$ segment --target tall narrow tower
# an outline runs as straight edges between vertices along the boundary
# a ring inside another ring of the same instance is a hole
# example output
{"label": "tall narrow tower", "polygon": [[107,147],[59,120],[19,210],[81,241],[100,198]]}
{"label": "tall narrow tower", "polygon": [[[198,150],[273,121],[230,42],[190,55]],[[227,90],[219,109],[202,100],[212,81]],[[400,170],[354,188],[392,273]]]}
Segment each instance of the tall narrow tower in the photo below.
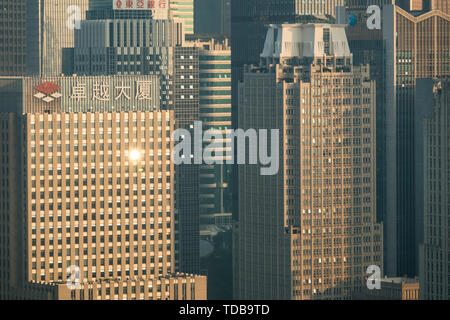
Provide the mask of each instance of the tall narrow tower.
{"label": "tall narrow tower", "polygon": [[416,208],[414,195],[416,182],[414,172],[415,162],[414,158],[415,150],[415,105],[414,94],[416,86],[416,78],[438,78],[450,75],[450,57],[449,53],[450,43],[450,16],[441,10],[434,10],[415,16],[396,6],[386,4],[383,8],[383,38],[385,42],[386,67],[385,71],[387,161],[386,200],[386,273],[391,276],[402,276],[407,275],[411,277],[418,275],[418,247],[423,238],[422,215],[416,216]]}
{"label": "tall narrow tower", "polygon": [[239,124],[242,129],[280,129],[280,168],[278,174],[271,176],[261,176],[257,165],[242,165],[239,169],[239,213],[234,234],[234,297],[240,299],[304,299],[349,298],[364,286],[367,266],[374,265],[382,269],[382,225],[375,223],[376,213],[375,111],[376,101],[375,82],[371,80],[368,66],[353,66],[343,25],[322,24],[285,24],[271,26],[268,31],[259,67],[246,66],[243,81],[239,85]]}

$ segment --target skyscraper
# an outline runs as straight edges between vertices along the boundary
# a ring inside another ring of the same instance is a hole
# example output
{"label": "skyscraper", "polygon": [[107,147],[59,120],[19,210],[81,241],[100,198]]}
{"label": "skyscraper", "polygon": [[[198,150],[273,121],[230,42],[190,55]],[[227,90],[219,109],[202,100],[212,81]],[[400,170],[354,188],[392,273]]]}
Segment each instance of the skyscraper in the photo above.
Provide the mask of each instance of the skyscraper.
{"label": "skyscraper", "polygon": [[415,103],[416,121],[416,139],[415,160],[416,192],[415,196],[416,210],[416,216],[420,218],[419,226],[423,241],[419,245],[419,276],[421,289],[420,294],[421,299],[440,300],[448,300],[450,296],[450,280],[449,276],[450,260],[449,236],[450,188],[450,164],[449,160],[450,150],[450,81],[448,77],[441,79],[417,79]]}
{"label": "skyscraper", "polygon": [[[234,129],[240,127],[238,117],[238,103],[237,99],[238,85],[239,81],[242,81],[244,64],[258,64],[260,55],[263,49],[268,24],[275,23],[313,22],[326,21],[331,23],[334,19],[329,16],[332,13],[327,12],[328,8],[334,10],[335,6],[344,4],[341,0],[330,0],[322,1],[320,13],[315,10],[318,3],[309,0],[304,2],[297,0],[249,0],[243,1],[235,0],[231,2],[231,32],[232,62],[232,124]],[[232,177],[232,189],[235,191],[233,195],[233,218],[237,220],[237,199],[239,186],[237,182],[237,175],[238,169],[234,165]]]}
{"label": "skyscraper", "polygon": [[185,34],[194,34],[194,0],[167,0],[169,3],[169,7],[170,13],[169,18],[175,20],[183,22],[183,29]]}
{"label": "skyscraper", "polygon": [[343,25],[315,24],[284,24],[271,26],[268,31],[259,67],[247,66],[239,90],[239,126],[243,129],[280,129],[279,153],[280,159],[279,173],[272,176],[262,176],[257,165],[243,165],[239,167],[239,215],[233,230],[234,250],[233,259],[234,297],[238,299],[305,299],[348,298],[364,286],[367,266],[374,265],[382,269],[382,226],[376,223],[376,181],[375,140],[376,88],[368,66],[353,66]]}
{"label": "skyscraper", "polygon": [[[175,179],[176,181],[176,195],[175,204],[179,221],[180,251],[180,269],[182,272],[199,273],[200,269],[200,249],[199,204],[199,164],[181,164],[176,167]],[[193,124],[200,119],[199,100],[199,49],[194,47],[176,47],[173,56],[174,66],[174,103],[175,129],[186,129],[194,136]]]}
{"label": "skyscraper", "polygon": [[450,57],[449,53],[450,41],[448,35],[450,31],[450,16],[439,10],[435,10],[417,15],[413,15],[396,6],[386,4],[383,8],[383,38],[385,42],[386,66],[385,80],[386,96],[386,131],[387,171],[386,192],[387,196],[386,209],[387,214],[386,221],[386,273],[391,276],[401,276],[406,275],[412,278],[418,274],[418,249],[422,236],[420,231],[422,228],[415,214],[416,211],[414,197],[416,183],[414,174],[415,132],[415,119],[414,94],[417,78],[439,78],[450,74]]}
{"label": "skyscraper", "polygon": [[[302,0],[260,0],[236,1],[231,2],[231,24],[232,42],[233,68],[237,68],[233,73],[239,71],[245,64],[258,63],[260,54],[262,50],[268,23],[289,23],[297,21],[301,21],[306,22],[321,19],[327,20],[327,16],[335,17],[335,6],[343,6],[345,0],[328,0],[324,1]],[[242,71],[236,74],[236,82],[241,79]]]}
{"label": "skyscraper", "polygon": [[89,0],[76,0],[68,2],[55,0],[32,0],[27,2],[26,11],[27,9],[26,52],[27,68],[26,73],[29,75],[54,76],[60,76],[62,72],[62,48],[74,47],[74,31],[77,27],[76,21],[85,20],[85,13],[88,8]]}
{"label": "skyscraper", "polygon": [[7,77],[1,78],[1,95],[3,103],[1,112],[15,112],[20,109],[21,113],[51,113],[56,112],[60,113],[75,112],[102,112],[110,110],[115,112],[124,111],[156,111],[160,110],[159,87],[159,79],[156,75],[134,76],[84,76],[44,77]]}
{"label": "skyscraper", "polygon": [[26,41],[25,33],[26,29],[26,0],[0,0],[0,23],[2,27],[0,29],[0,75],[23,75],[25,71],[26,61],[25,57]]}
{"label": "skyscraper", "polygon": [[[267,30],[267,24],[272,23],[284,23],[293,22],[295,9],[294,0],[257,0],[241,1],[233,0],[231,3],[231,36],[232,74],[232,124],[233,128],[237,128],[241,127],[238,116],[238,84],[243,78],[243,74],[244,66],[248,64],[259,64],[259,56],[262,51]],[[233,164],[231,187],[233,191],[232,198],[232,212],[233,220],[237,221],[239,218],[239,207],[238,200],[239,194],[238,171],[238,167]],[[233,274],[239,272],[233,268]],[[237,243],[233,238],[233,246]]]}
{"label": "skyscraper", "polygon": [[168,19],[168,11],[167,0],[89,0],[89,9],[86,14],[87,20],[110,19]]}
{"label": "skyscraper", "polygon": [[[23,78],[22,90],[31,100],[16,105],[16,112],[1,113],[2,147],[1,169],[11,174],[4,177],[1,192],[15,194],[9,198],[1,197],[2,225],[13,232],[2,238],[1,246],[5,249],[7,266],[2,265],[2,294],[6,297],[33,297],[33,284],[49,285],[46,290],[58,290],[52,298],[87,299],[194,299],[206,299],[206,277],[178,274],[178,240],[175,235],[175,205],[174,164],[170,160],[173,143],[171,137],[175,124],[173,111],[153,111],[151,81],[146,81],[149,91],[132,85],[132,81],[144,83],[139,77],[114,77],[110,82],[104,77],[74,77],[75,83],[68,82],[66,78]],[[108,104],[102,111],[96,108],[105,103],[94,97],[106,99],[105,94],[127,108],[115,113],[114,106]],[[72,276],[81,282],[68,298],[62,288]],[[95,112],[68,109],[66,98],[82,105]],[[29,105],[55,104],[54,109],[44,112]],[[145,101],[146,108],[134,111],[138,101]],[[2,79],[1,84],[9,92],[10,79]],[[67,108],[63,112],[55,108],[58,104]]]}
{"label": "skyscraper", "polygon": [[399,277],[389,278],[385,277],[380,280],[380,288],[373,290],[366,288],[352,299],[357,300],[419,300],[419,296],[420,288],[419,281],[416,277],[415,279]]}
{"label": "skyscraper", "polygon": [[[216,130],[224,137],[231,128],[231,52],[228,39],[218,40],[208,37],[199,37],[192,45],[199,49],[199,96],[200,118],[204,132],[211,129]],[[215,148],[214,160],[218,162],[223,162],[223,164],[204,164],[200,166],[200,233],[203,238],[208,238],[230,228],[232,223],[231,218],[231,191],[230,187],[231,171],[231,166],[226,164],[227,154],[226,146]],[[205,142],[206,145],[211,141]]]}

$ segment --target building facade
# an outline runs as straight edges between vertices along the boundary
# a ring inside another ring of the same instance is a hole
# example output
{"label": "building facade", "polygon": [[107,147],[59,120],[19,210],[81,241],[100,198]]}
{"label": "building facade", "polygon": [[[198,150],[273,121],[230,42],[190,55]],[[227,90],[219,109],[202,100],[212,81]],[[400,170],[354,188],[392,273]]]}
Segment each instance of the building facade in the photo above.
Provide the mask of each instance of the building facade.
{"label": "building facade", "polygon": [[74,31],[77,27],[76,21],[85,20],[85,14],[89,4],[89,0],[79,0],[71,1],[70,4],[55,0],[34,0],[28,2],[26,7],[27,23],[26,35],[27,39],[26,46],[26,56],[27,64],[26,75],[49,76],[60,76],[62,72],[62,48],[69,48],[74,46]]}
{"label": "building facade", "polygon": [[421,286],[420,297],[427,300],[448,300],[450,296],[449,270],[450,266],[449,229],[448,231],[450,206],[450,179],[449,174],[450,136],[449,132],[450,122],[450,82],[448,78],[440,79],[418,79],[417,83],[415,104],[416,110],[416,172],[416,215],[422,217],[421,221],[423,240],[419,247],[419,277]]}
{"label": "building facade", "polygon": [[127,1],[119,0],[89,0],[89,9],[86,14],[87,20],[110,19],[116,19],[120,18],[125,19],[168,19],[168,11],[167,0],[125,0]]}
{"label": "building facade", "polygon": [[[353,55],[353,60],[355,65],[370,65],[371,79],[376,80],[376,101],[377,105],[376,110],[376,142],[377,183],[376,187],[377,205],[377,222],[385,222],[387,213],[386,205],[387,197],[386,190],[387,168],[386,139],[386,120],[385,97],[385,45],[381,29],[369,29],[367,26],[367,19],[372,15],[367,13],[367,9],[369,5],[377,5],[383,10],[383,5],[392,4],[392,0],[345,0],[345,10],[339,11],[342,13],[337,16],[337,23],[342,24],[347,24],[346,31],[350,49]],[[347,18],[352,14],[355,18],[355,23],[350,24]],[[384,248],[383,253],[386,254],[387,241],[385,232],[384,237]]]}
{"label": "building facade", "polygon": [[448,14],[450,14],[450,4],[448,1],[444,0],[430,0],[430,9],[433,10],[439,10]]}
{"label": "building facade", "polygon": [[[2,260],[0,286],[2,298],[95,299],[115,299],[126,297],[130,299],[206,299],[206,277],[180,274],[178,218],[175,207],[175,169],[171,157],[173,142],[171,138],[175,125],[174,111],[161,111],[151,103],[158,96],[156,76],[101,77],[20,78],[2,78],[0,93],[2,100],[7,102],[1,111],[1,141],[2,155],[0,165],[2,172],[0,214],[1,229],[7,230],[0,243]],[[68,297],[66,288],[69,279],[75,287]],[[79,83],[85,84],[82,91]]]}
{"label": "building facade", "polygon": [[336,6],[343,6],[345,0],[327,0],[323,1],[303,0],[295,0],[296,14],[301,15],[315,15],[319,16],[321,15],[326,16],[324,15],[336,16]]}
{"label": "building facade", "polygon": [[257,165],[244,165],[239,168],[239,210],[238,221],[233,227],[234,297],[238,299],[349,299],[365,285],[366,268],[376,264],[382,273],[382,225],[376,223],[376,184],[375,137],[376,91],[375,82],[371,80],[368,66],[353,66],[343,26],[323,24],[287,24],[270,26],[259,67],[246,67],[243,80],[239,87],[239,124],[242,129],[280,129],[280,163],[278,175],[261,176]]}
{"label": "building facade", "polygon": [[174,47],[182,45],[182,33],[181,24],[166,20],[128,19],[119,18],[112,20],[89,20],[81,22],[81,29],[75,32],[75,47],[64,51],[66,57],[65,72],[70,74],[83,75],[153,75],[158,77],[160,102],[158,102],[162,109],[173,109],[173,65]]}
{"label": "building facade", "polygon": [[[249,64],[258,64],[260,55],[262,51],[265,39],[268,24],[273,23],[316,22],[328,22],[330,23],[334,21],[336,6],[344,6],[344,0],[328,0],[324,1],[302,0],[251,0],[247,1],[232,1],[231,6],[231,26],[232,52],[233,92],[238,92],[238,82],[242,80],[243,70],[244,65]],[[233,114],[237,115],[237,95],[233,95]],[[233,116],[233,127],[238,128],[237,116]]]}
{"label": "building facade", "polygon": [[[181,164],[176,166],[176,208],[179,219],[180,251],[180,269],[183,272],[194,273],[199,273],[200,269],[200,260],[199,193],[200,189],[199,180],[199,174],[200,164],[195,163],[193,164]],[[176,129],[187,129],[194,137],[194,122],[200,120],[199,97],[199,49],[194,47],[177,47],[174,52],[173,60],[174,62],[174,103],[175,107],[174,112]]]}
{"label": "building facade", "polygon": [[21,113],[40,113],[57,112],[61,113],[84,112],[94,112],[147,111],[157,111],[161,108],[159,96],[160,88],[159,78],[155,75],[139,76],[101,76],[47,77],[0,77],[0,94],[5,103],[2,107],[2,112],[15,112],[19,108]]}
{"label": "building facade", "polygon": [[[147,19],[141,15],[148,10],[119,10],[107,8],[100,4],[87,13],[90,20],[81,22],[81,29],[76,32],[75,49],[67,54],[73,56],[73,73],[78,74],[99,75],[103,74],[114,75],[152,75],[158,79],[159,85],[159,107],[164,110],[174,110],[175,123],[176,128],[190,129],[194,122],[199,120],[199,102],[198,49],[191,46],[183,46],[184,31],[180,20],[154,19]],[[175,204],[177,213],[180,242],[180,272],[199,273],[199,207],[198,194],[199,190],[198,165],[181,165],[176,168],[177,191]]]}
{"label": "building facade", "polygon": [[18,263],[20,255],[20,244],[16,239],[21,226],[19,222],[19,216],[15,213],[19,212],[20,202],[20,165],[20,153],[18,149],[10,146],[20,145],[20,138],[17,133],[19,129],[14,113],[0,113],[0,134],[1,136],[0,145],[0,228],[2,231],[0,238],[0,300],[8,299],[13,293],[12,287],[18,286],[22,279],[23,275],[20,263]]}
{"label": "building facade", "polygon": [[206,300],[206,277],[181,274],[175,274],[150,278],[144,278],[135,280],[129,279],[103,279],[81,283],[77,289],[70,289],[65,282],[48,284],[28,283],[22,289],[14,291],[14,295],[9,299],[34,300]]}
{"label": "building facade", "polygon": [[173,20],[182,21],[184,34],[194,34],[194,0],[167,0],[169,3],[169,18]]}
{"label": "building facade", "polygon": [[[204,133],[208,130],[215,130],[224,137],[231,129],[231,52],[228,39],[218,40],[208,37],[200,37],[190,44],[199,49],[199,95],[200,119]],[[221,231],[228,230],[232,224],[231,189],[230,185],[231,179],[231,165],[226,165],[227,157],[230,157],[227,145],[231,142],[225,138],[223,141],[214,141],[222,145],[214,148],[214,160],[217,164],[201,164],[200,169],[200,235],[204,238],[209,238]],[[205,141],[205,146],[213,141]]]}
{"label": "building facade", "polygon": [[450,13],[450,3],[446,0],[400,0],[395,2],[403,9],[407,11],[420,11],[439,10],[444,12],[448,14]]}
{"label": "building facade", "polygon": [[324,1],[302,0],[252,0],[248,1],[233,1],[231,4],[231,25],[233,53],[233,64],[237,67],[242,68],[244,64],[258,63],[260,54],[263,48],[267,28],[267,24],[274,23],[288,23],[298,21],[311,21],[314,17],[321,18],[326,18],[326,16],[335,16],[335,10],[336,6],[344,6],[344,0],[328,0]]}
{"label": "building facade", "polygon": [[195,0],[194,3],[195,9],[194,28],[195,34],[224,35],[229,37],[231,32],[231,0]]}
{"label": "building facade", "polygon": [[[268,24],[303,22],[313,22],[326,21],[330,23],[334,20],[326,10],[328,8],[333,8],[338,5],[342,5],[344,1],[332,0],[319,3],[315,1],[285,0],[250,0],[246,1],[231,1],[231,31],[232,61],[232,124],[235,129],[240,127],[238,116],[238,84],[243,78],[244,65],[254,64],[258,64],[265,40]],[[237,219],[238,211],[238,191],[239,185],[237,181],[237,176],[238,168],[234,165],[232,179],[233,189],[237,191],[233,198],[233,219]],[[320,4],[320,14],[318,14]]]}
{"label": "building facade", "polygon": [[354,296],[354,300],[419,300],[420,294],[420,287],[418,279],[406,278],[399,277],[395,278],[386,278],[381,279],[380,289],[374,289],[370,290],[366,288],[361,292]]}
{"label": "building facade", "polygon": [[0,76],[22,75],[25,73],[26,61],[25,51],[26,49],[26,5],[27,1],[23,0],[1,0],[0,5],[1,10],[0,17],[0,22],[1,26],[0,33]]}
{"label": "building facade", "polygon": [[[80,279],[89,281],[107,277],[138,277],[171,273],[175,272],[174,246],[173,191],[173,167],[170,163],[170,135],[172,126],[169,112],[155,113],[97,113],[29,114],[25,118],[26,138],[23,153],[27,155],[24,172],[27,183],[25,198],[27,216],[26,253],[29,263],[26,270],[27,280],[48,282],[70,278],[66,269],[73,265],[79,268]],[[65,132],[58,132],[58,128],[66,128]]]}
{"label": "building facade", "polygon": [[181,25],[168,20],[124,19],[93,20],[81,21],[81,28],[75,32],[74,63],[74,73],[81,75],[144,74],[156,74],[157,70],[161,74],[167,74],[170,70],[170,58],[173,54],[173,47],[183,45]]}
{"label": "building facade", "polygon": [[404,276],[415,277],[418,273],[418,248],[423,239],[422,218],[415,215],[416,210],[414,197],[416,184],[414,171],[415,163],[414,159],[415,147],[415,119],[414,94],[417,78],[436,78],[450,75],[450,41],[448,35],[450,31],[450,16],[439,10],[434,10],[415,16],[396,6],[386,4],[383,8],[383,38],[385,42],[386,66],[385,81],[386,103],[386,150],[387,154],[386,207],[387,212],[386,225],[386,273],[390,276]]}
{"label": "building facade", "polygon": [[[16,171],[9,165],[8,170],[17,174],[18,169],[23,175],[19,181],[17,213],[23,211],[24,215],[17,215],[17,225],[22,227],[25,232],[15,231],[9,250],[17,249],[15,256],[17,269],[10,272],[20,279],[10,290],[19,297],[26,283],[56,284],[71,279],[76,290],[70,298],[101,299],[116,299],[126,297],[127,291],[121,287],[130,288],[127,297],[131,299],[201,298],[206,298],[206,278],[175,274],[177,268],[174,205],[174,167],[170,159],[172,146],[171,135],[174,126],[173,111],[154,112],[140,111],[136,112],[122,112],[27,114],[16,118],[18,132],[22,140],[16,146],[7,144],[8,149],[20,148]],[[174,281],[180,284],[180,294],[170,293]],[[196,278],[200,279],[199,288],[195,289]],[[120,294],[117,287],[115,283],[120,283]],[[107,279],[114,279],[109,285]]]}

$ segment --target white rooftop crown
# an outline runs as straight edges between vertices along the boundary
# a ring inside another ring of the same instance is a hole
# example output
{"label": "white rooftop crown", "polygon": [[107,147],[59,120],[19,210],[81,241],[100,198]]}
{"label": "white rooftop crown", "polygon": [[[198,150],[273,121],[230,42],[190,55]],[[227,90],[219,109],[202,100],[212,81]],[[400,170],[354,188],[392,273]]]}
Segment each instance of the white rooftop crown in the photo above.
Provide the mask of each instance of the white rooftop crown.
{"label": "white rooftop crown", "polygon": [[319,57],[324,56],[347,57],[351,56],[345,31],[345,25],[329,24],[283,24],[279,25],[269,25],[263,51],[261,55],[262,58]]}

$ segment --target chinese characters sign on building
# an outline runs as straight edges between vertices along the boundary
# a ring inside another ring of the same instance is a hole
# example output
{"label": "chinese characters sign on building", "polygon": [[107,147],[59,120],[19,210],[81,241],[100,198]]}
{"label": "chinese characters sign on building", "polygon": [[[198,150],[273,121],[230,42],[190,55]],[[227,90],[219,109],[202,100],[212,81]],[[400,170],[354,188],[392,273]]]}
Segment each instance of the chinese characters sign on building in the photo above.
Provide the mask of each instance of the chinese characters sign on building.
{"label": "chinese characters sign on building", "polygon": [[153,17],[157,19],[168,19],[168,0],[113,0],[113,10],[152,10]]}
{"label": "chinese characters sign on building", "polygon": [[88,76],[66,77],[25,77],[23,87],[25,93],[23,97],[24,112],[105,112],[128,111],[148,111],[159,110],[161,99],[161,88],[158,76],[152,75],[135,75],[131,76]]}
{"label": "chinese characters sign on building", "polygon": [[34,110],[51,110],[60,112],[94,112],[137,111],[159,110],[160,106],[161,89],[158,77],[153,75],[135,75],[133,76],[89,76],[67,77],[51,77],[47,78],[33,77],[25,79],[28,94],[25,95],[25,104],[30,106]]}
{"label": "chinese characters sign on building", "polygon": [[111,99],[118,100],[122,99],[130,101],[133,94],[134,94],[134,100],[151,100],[152,83],[149,79],[148,81],[135,81],[135,93],[132,92],[132,88],[130,84],[126,85],[124,81],[113,86],[113,90],[111,90],[111,85],[105,81],[98,82],[98,80],[91,85],[90,96],[88,93],[88,86],[86,82],[81,81],[77,81],[72,87],[70,98],[78,100],[90,99],[100,101],[110,101]]}

